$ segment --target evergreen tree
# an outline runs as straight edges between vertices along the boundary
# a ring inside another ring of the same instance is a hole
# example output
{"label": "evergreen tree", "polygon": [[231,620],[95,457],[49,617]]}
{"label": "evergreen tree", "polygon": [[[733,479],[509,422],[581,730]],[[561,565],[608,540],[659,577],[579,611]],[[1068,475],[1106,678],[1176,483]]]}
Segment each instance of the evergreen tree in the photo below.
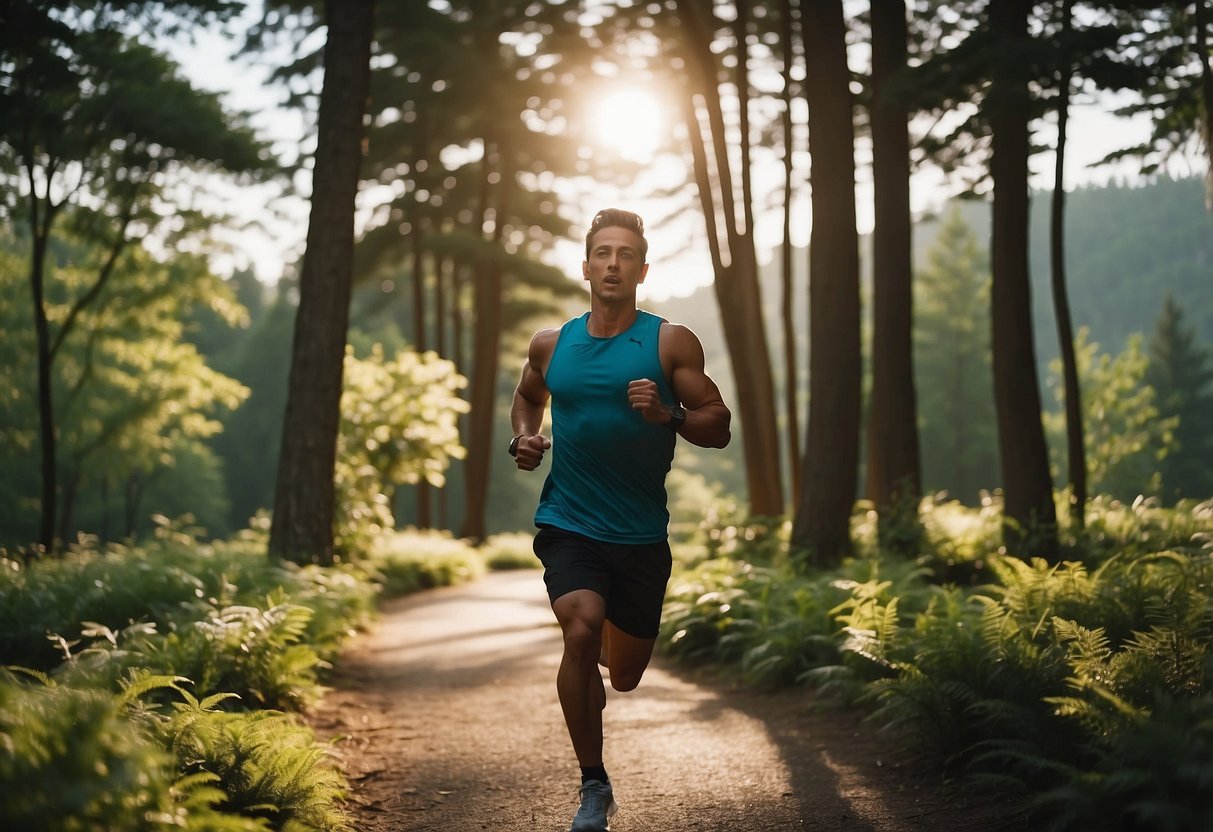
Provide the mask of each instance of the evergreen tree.
{"label": "evergreen tree", "polygon": [[918,535],[917,507],[921,496],[921,470],[915,394],[913,383],[912,317],[912,233],[910,203],[910,160],[905,97],[898,87],[907,64],[907,10],[903,0],[875,0],[871,4],[872,74],[869,106],[872,134],[874,205],[873,281],[872,387],[867,416],[867,491],[880,513],[879,529],[882,542],[914,549]]}
{"label": "evergreen tree", "polygon": [[924,489],[928,492],[945,491],[969,504],[977,500],[980,490],[998,485],[998,461],[991,370],[990,333],[988,322],[990,279],[988,253],[955,208],[943,221],[934,245],[926,253],[926,266],[918,271],[915,289],[915,383],[917,392]]}
{"label": "evergreen tree", "polygon": [[[1083,327],[1077,331],[1075,348],[1078,374],[1081,379],[1084,422],[1089,426],[1084,435],[1088,479],[1092,493],[1104,494],[1123,501],[1131,501],[1140,495],[1156,496],[1160,494],[1159,465],[1172,447],[1176,419],[1160,414],[1155,391],[1146,378],[1148,362],[1140,333],[1130,336],[1123,351],[1116,355],[1100,352],[1100,344],[1088,340],[1088,331]],[[1054,442],[1053,470],[1060,470],[1061,458],[1057,452],[1064,434],[1064,416],[1054,411],[1043,416]],[[1051,383],[1056,391],[1060,363],[1054,360]]]}
{"label": "evergreen tree", "polygon": [[861,407],[860,305],[858,238],[856,223],[853,107],[846,53],[846,25],[842,2],[808,4],[805,9],[806,99],[809,106],[813,222],[810,243],[810,283],[809,406],[802,494],[794,515],[791,545],[808,553],[812,565],[830,566],[850,552],[849,521],[857,493]]}
{"label": "evergreen tree", "polygon": [[355,198],[358,188],[374,26],[374,0],[346,4],[324,3],[328,32],[323,59],[324,79],[319,108],[312,195],[306,249],[301,266],[300,295],[279,458],[269,549],[273,557],[327,565],[333,562],[334,467],[340,422],[339,410],[353,268]]}
{"label": "evergreen tree", "polygon": [[1213,472],[1210,468],[1213,451],[1213,353],[1196,342],[1194,330],[1184,324],[1182,309],[1168,293],[1148,345],[1149,364],[1145,380],[1156,390],[1156,401],[1161,417],[1178,419],[1169,451],[1161,462],[1162,497],[1170,502],[1185,497],[1204,499],[1213,496]]}

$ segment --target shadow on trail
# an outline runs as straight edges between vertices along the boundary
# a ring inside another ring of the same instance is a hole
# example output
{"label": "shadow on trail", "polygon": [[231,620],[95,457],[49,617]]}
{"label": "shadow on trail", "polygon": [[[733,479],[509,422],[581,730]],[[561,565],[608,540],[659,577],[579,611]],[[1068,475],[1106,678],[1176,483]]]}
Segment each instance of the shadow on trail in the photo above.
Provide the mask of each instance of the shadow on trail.
{"label": "shadow on trail", "polygon": [[[331,693],[312,717],[320,733],[331,738],[353,785],[354,826],[362,832],[475,832],[479,830],[565,830],[576,805],[577,772],[554,687],[562,644],[538,571],[493,574],[471,585],[432,591],[385,605],[379,625],[338,662]],[[860,749],[880,747],[860,740],[853,717],[808,712],[803,691],[768,695],[734,689],[657,659],[636,692],[622,695],[609,689],[605,716],[606,760],[621,808],[613,832],[788,832],[809,829],[831,832],[906,832],[931,826],[956,832],[991,828],[936,811],[936,803],[914,795],[915,781],[898,768],[866,758]]]}

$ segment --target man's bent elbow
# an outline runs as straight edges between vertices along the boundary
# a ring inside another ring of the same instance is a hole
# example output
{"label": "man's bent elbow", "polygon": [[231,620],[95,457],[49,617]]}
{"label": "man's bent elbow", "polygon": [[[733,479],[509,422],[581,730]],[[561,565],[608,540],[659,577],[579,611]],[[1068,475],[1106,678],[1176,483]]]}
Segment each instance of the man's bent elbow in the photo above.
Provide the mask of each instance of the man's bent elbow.
{"label": "man's bent elbow", "polygon": [[721,429],[699,437],[692,439],[693,443],[701,447],[711,449],[722,449],[728,446],[731,439],[731,431],[727,425]]}

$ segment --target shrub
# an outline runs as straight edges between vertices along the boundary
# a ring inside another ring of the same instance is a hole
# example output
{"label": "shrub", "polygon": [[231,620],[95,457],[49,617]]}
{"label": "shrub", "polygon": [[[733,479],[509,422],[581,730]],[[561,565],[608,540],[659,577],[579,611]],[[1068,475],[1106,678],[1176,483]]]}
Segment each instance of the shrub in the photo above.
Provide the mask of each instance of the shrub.
{"label": "shrub", "polygon": [[20,682],[10,673],[0,671],[0,816],[12,830],[140,830],[160,828],[173,820],[171,757],[126,717],[120,700],[108,692]]}
{"label": "shrub", "polygon": [[500,533],[489,537],[480,549],[486,566],[489,570],[532,569],[538,568],[542,565],[534,553],[533,546],[534,534],[516,532],[512,533]]}
{"label": "shrub", "polygon": [[371,556],[369,565],[382,588],[383,596],[389,598],[433,587],[462,583],[483,574],[484,564],[476,550],[466,541],[455,538],[447,532],[410,530],[405,532],[381,536]]}

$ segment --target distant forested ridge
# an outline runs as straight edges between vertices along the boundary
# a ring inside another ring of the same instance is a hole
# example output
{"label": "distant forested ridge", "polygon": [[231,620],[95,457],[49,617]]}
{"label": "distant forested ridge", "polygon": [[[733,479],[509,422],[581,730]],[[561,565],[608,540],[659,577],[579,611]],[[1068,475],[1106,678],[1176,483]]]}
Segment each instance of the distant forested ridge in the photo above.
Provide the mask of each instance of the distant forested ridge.
{"label": "distant forested ridge", "polygon": [[[1213,344],[1213,216],[1205,208],[1205,184],[1201,178],[1161,178],[1145,185],[1114,184],[1076,189],[1068,195],[1066,219],[1067,274],[1074,324],[1090,328],[1089,338],[1112,352],[1122,348],[1130,334],[1151,332],[1168,293],[1184,308],[1185,323],[1194,329],[1199,341]],[[1048,240],[1049,192],[1035,193],[1032,204],[1031,261],[1038,359],[1044,364],[1058,355],[1055,322],[1049,292]],[[988,208],[978,202],[966,205],[966,219],[982,239],[987,238]],[[925,233],[935,223],[921,225]]]}
{"label": "distant forested ridge", "polygon": [[[1183,310],[1185,326],[1193,329],[1198,347],[1213,348],[1213,216],[1205,208],[1205,185],[1200,177],[1182,179],[1160,178],[1146,184],[1090,186],[1072,191],[1067,202],[1067,276],[1074,326],[1088,328],[1087,341],[1098,343],[1101,352],[1119,354],[1132,334],[1150,336],[1169,294]],[[1032,198],[1031,259],[1036,352],[1042,386],[1048,376],[1050,363],[1060,355],[1051,300],[1048,257],[1049,192],[1036,192]],[[704,343],[708,369],[719,382],[728,401],[734,390],[711,287],[705,287],[686,297],[640,305],[694,329]],[[990,207],[985,201],[954,199],[916,223],[914,237],[915,270],[921,273],[938,238],[943,220],[956,211],[982,246],[989,247]],[[782,355],[778,251],[763,263],[762,275],[763,299],[773,355]],[[807,252],[799,249],[794,256],[798,355],[807,351]],[[864,315],[870,316],[870,236],[863,239]],[[731,480],[726,470],[723,486],[726,491],[745,487],[739,477]],[[1053,397],[1041,391],[1045,408],[1057,407]],[[987,487],[997,487],[997,472],[991,470]],[[783,389],[782,367],[776,366],[777,385]],[[870,337],[865,324],[864,347],[866,360]],[[797,389],[806,389],[803,364]]]}
{"label": "distant forested ridge", "polygon": [[[1197,178],[1160,179],[1145,185],[1114,184],[1080,188],[1069,194],[1067,218],[1068,283],[1075,326],[1089,328],[1089,338],[1108,350],[1119,350],[1132,333],[1149,334],[1169,292],[1183,307],[1186,324],[1195,330],[1198,341],[1213,345],[1213,215],[1204,209],[1204,181]],[[1058,355],[1054,318],[1049,293],[1048,240],[1049,192],[1037,192],[1032,200],[1031,260],[1038,358],[1043,366]],[[709,366],[719,375],[727,375],[727,364],[719,331],[719,319],[710,287],[704,287],[687,297],[642,305],[694,329],[705,343]],[[941,218],[958,209],[979,240],[988,243],[990,218],[989,203],[956,199],[916,224],[913,253],[920,269],[938,234]],[[772,349],[778,355],[779,276],[777,254],[772,254],[763,266],[763,299],[773,340]],[[799,249],[793,259],[796,269],[797,298],[805,298],[807,254]],[[807,304],[795,309],[802,338],[807,324]],[[864,253],[865,287],[870,261],[867,236]]]}

